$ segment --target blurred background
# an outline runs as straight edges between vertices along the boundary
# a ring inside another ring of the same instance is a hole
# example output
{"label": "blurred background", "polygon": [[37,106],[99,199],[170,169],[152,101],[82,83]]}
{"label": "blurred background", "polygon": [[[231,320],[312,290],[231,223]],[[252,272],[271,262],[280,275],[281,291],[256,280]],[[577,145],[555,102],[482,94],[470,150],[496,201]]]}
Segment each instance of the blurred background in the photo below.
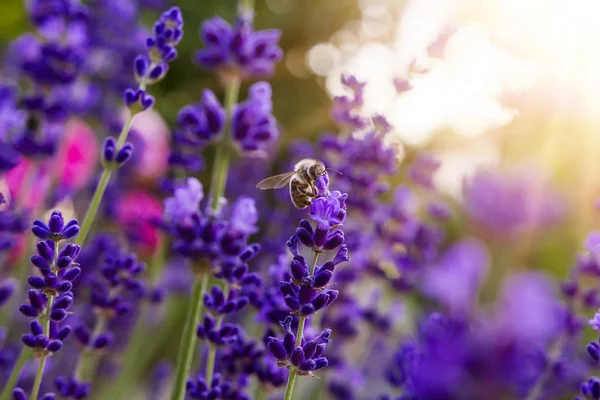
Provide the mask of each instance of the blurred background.
{"label": "blurred background", "polygon": [[[324,132],[340,133],[330,117],[331,98],[345,93],[339,78],[346,73],[366,82],[364,115],[381,114],[392,124],[399,159],[413,159],[416,153],[427,151],[442,163],[435,177],[436,186],[455,211],[449,224],[450,239],[472,235],[484,239],[490,250],[493,265],[482,298],[492,299],[500,278],[517,269],[542,269],[562,278],[566,277],[586,234],[600,226],[597,201],[600,197],[600,103],[596,98],[600,90],[600,52],[596,49],[600,32],[600,2],[591,0],[256,0],[255,29],[277,28],[282,31],[281,47],[286,55],[272,78],[274,113],[281,127],[281,149],[298,140],[316,141]],[[146,0],[141,3],[156,3],[158,10],[170,3],[181,7],[185,20],[185,36],[178,48],[180,56],[172,63],[170,73],[151,92],[158,100],[155,109],[172,127],[182,106],[199,101],[203,88],[209,88],[223,99],[222,89],[213,73],[197,68],[191,60],[196,50],[202,46],[197,31],[202,21],[216,15],[233,21],[237,0]],[[21,0],[0,0],[0,50],[5,50],[12,40],[31,29]],[[144,18],[150,26],[159,13],[146,8]],[[406,178],[404,169],[393,179],[399,182]],[[132,196],[132,207],[139,207],[139,198]],[[166,342],[171,340],[169,335],[156,335]],[[183,313],[168,316],[173,320],[182,317]]]}

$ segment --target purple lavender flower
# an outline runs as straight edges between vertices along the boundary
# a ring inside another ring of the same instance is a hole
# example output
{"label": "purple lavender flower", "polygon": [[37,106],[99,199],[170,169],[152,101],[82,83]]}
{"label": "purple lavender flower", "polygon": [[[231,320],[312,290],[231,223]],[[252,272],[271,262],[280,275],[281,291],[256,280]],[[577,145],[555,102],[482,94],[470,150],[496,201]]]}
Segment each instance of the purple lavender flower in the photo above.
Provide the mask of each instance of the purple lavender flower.
{"label": "purple lavender flower", "polygon": [[[13,400],[27,400],[28,398],[24,390],[20,388],[15,388],[12,393],[12,396]],[[55,400],[55,397],[56,398],[54,393],[47,393],[38,398],[41,400]]]}
{"label": "purple lavender flower", "polygon": [[248,284],[261,281],[255,273],[249,273],[247,262],[256,256],[260,250],[260,246],[256,244],[247,245],[248,235],[256,230],[255,225],[257,221],[251,199],[247,198],[238,199],[231,208],[229,218],[223,214],[219,219],[211,215],[206,215],[197,207],[201,194],[201,187],[196,180],[188,181],[187,189],[166,200],[165,207],[170,215],[175,217],[169,223],[167,228],[174,237],[173,248],[180,255],[196,262],[201,261],[207,262],[209,267],[217,278],[223,279],[231,284]]}
{"label": "purple lavender flower", "polygon": [[58,392],[61,396],[66,398],[81,399],[86,398],[91,392],[91,384],[87,382],[79,382],[76,378],[57,377],[55,380],[55,386]]}
{"label": "purple lavender flower", "polygon": [[0,307],[4,306],[9,300],[17,287],[17,280],[11,278],[0,281]]}
{"label": "purple lavender flower", "polygon": [[274,71],[274,64],[281,60],[283,54],[277,43],[280,37],[280,31],[274,30],[253,31],[251,20],[241,17],[236,22],[234,27],[220,17],[215,17],[202,23],[200,35],[206,47],[196,53],[196,62],[202,67],[219,71],[222,75],[239,75],[243,78],[258,78],[272,75]]}
{"label": "purple lavender flower", "polygon": [[[2,158],[4,163],[14,163],[16,157],[12,149],[27,157],[44,158],[53,155],[63,133],[65,120],[74,113],[75,109],[72,105],[78,101],[72,89],[81,73],[87,57],[88,37],[87,33],[89,21],[87,9],[76,0],[29,1],[27,10],[31,21],[36,30],[37,35],[29,33],[23,35],[10,46],[6,75],[19,82],[27,82],[27,89],[21,93],[19,101],[24,111],[13,115],[7,122],[6,129],[13,131],[10,139],[3,135]],[[17,93],[7,93],[8,103]],[[5,102],[4,110],[8,112],[9,108]],[[25,124],[25,115],[27,115],[27,124]]]}
{"label": "purple lavender flower", "polygon": [[330,341],[331,330],[327,329],[311,340],[307,341],[303,339],[300,347],[295,347],[296,340],[296,336],[291,330],[292,317],[288,316],[282,323],[286,333],[282,341],[274,337],[269,337],[267,346],[272,355],[276,358],[278,365],[296,369],[298,375],[312,375],[312,372],[323,368],[328,365],[328,360],[323,355],[327,345]]}
{"label": "purple lavender flower", "polygon": [[600,379],[595,377],[591,377],[585,382],[581,386],[580,390],[587,400],[600,400]]}
{"label": "purple lavender flower", "polygon": [[362,116],[360,110],[364,101],[364,89],[366,83],[358,81],[355,76],[345,75],[342,78],[342,83],[348,91],[350,95],[342,96],[338,96],[334,97],[331,112],[333,120],[341,126],[351,129],[360,129],[364,127],[368,124],[368,120]]}
{"label": "purple lavender flower", "polygon": [[[299,316],[297,337],[292,331],[293,317],[288,315],[281,323],[286,333],[282,340],[270,335],[267,340],[267,348],[277,361],[278,365],[287,367],[290,372],[288,383],[292,388],[296,375],[311,375],[313,371],[326,367],[330,362],[323,355],[331,330],[325,329],[313,339],[307,341],[303,334],[306,317],[330,305],[338,298],[339,292],[328,288],[333,277],[333,273],[337,265],[348,260],[343,231],[338,227],[344,222],[346,215],[346,200],[348,196],[337,191],[329,191],[329,181],[327,173],[317,179],[315,185],[318,189],[317,197],[313,200],[309,210],[309,215],[316,225],[314,228],[308,220],[302,220],[296,234],[289,239],[287,246],[294,257],[290,265],[290,280],[280,281],[280,290],[285,302],[291,313]],[[338,250],[333,259],[317,267],[318,255],[324,251]],[[313,251],[313,260],[310,267],[300,253],[300,243]]]}
{"label": "purple lavender flower", "polygon": [[398,166],[398,151],[386,141],[386,132],[376,128],[371,128],[366,132],[359,134],[351,134],[344,136],[325,135],[321,140],[321,145],[325,152],[325,159],[327,165],[337,170],[342,174],[338,180],[338,186],[342,192],[352,192],[353,196],[349,200],[352,207],[367,212],[372,212],[377,206],[377,198],[389,189],[389,185],[383,181],[385,177],[396,173]]}
{"label": "purple lavender flower", "polygon": [[[29,325],[30,332],[21,336],[21,340],[24,345],[32,349],[35,356],[39,360],[40,366],[36,379],[38,386],[42,378],[39,371],[43,370],[47,358],[62,349],[64,340],[70,335],[72,328],[67,325],[61,327],[60,324],[67,318],[74,299],[72,291],[73,282],[80,273],[80,269],[74,261],[80,251],[80,246],[72,244],[66,244],[60,249],[61,241],[74,237],[79,231],[77,220],[73,220],[66,224],[60,212],[54,211],[47,224],[36,219],[32,227],[32,232],[37,236],[44,239],[37,244],[37,254],[31,257],[31,262],[38,269],[41,276],[35,275],[29,277],[28,282],[32,288],[28,293],[28,301],[19,307],[19,311],[27,317],[35,319]],[[22,394],[17,388],[15,392],[18,399]],[[47,394],[44,398],[52,399],[55,395]]]}
{"label": "purple lavender flower", "polygon": [[129,88],[124,91],[124,95],[125,103],[130,109],[134,113],[146,110],[152,106],[154,102],[153,97],[146,93],[145,86],[157,83],[165,77],[169,67],[169,63],[177,57],[177,52],[175,48],[183,36],[183,20],[181,12],[178,7],[173,7],[162,13],[160,17],[155,23],[153,29],[153,36],[146,38],[146,46],[147,54],[138,55],[134,61],[133,66],[136,79],[140,86],[136,89]]}
{"label": "purple lavender flower", "polygon": [[17,108],[18,92],[16,87],[9,85],[1,84],[0,87],[0,166],[0,172],[5,172],[15,167],[18,163],[21,155],[15,150],[12,141],[14,135],[20,133],[25,126],[26,120],[26,114]]}
{"label": "purple lavender flower", "polygon": [[231,128],[234,142],[243,153],[252,155],[253,154],[263,155],[273,143],[277,140],[279,133],[276,121],[272,114],[271,87],[267,82],[258,82],[251,86],[249,90],[249,96],[247,100],[236,107],[232,117]]}
{"label": "purple lavender flower", "polygon": [[215,374],[210,385],[207,385],[204,377],[199,377],[194,381],[188,381],[188,393],[192,398],[201,400],[213,398],[218,399],[245,400],[249,400],[252,398],[243,393],[244,385],[235,385],[228,381],[224,380],[220,374]]}
{"label": "purple lavender flower", "polygon": [[15,245],[19,236],[27,229],[29,217],[26,212],[15,210],[15,204],[13,203],[0,212],[0,253],[7,251]]}
{"label": "purple lavender flower", "polygon": [[101,276],[92,282],[91,305],[100,313],[106,314],[109,318],[118,315],[125,315],[131,312],[134,308],[135,302],[144,297],[147,293],[145,282],[139,278],[145,268],[145,264],[137,260],[137,258],[135,254],[122,251],[118,253],[110,255],[106,258],[105,263],[100,271]]}
{"label": "purple lavender flower", "polygon": [[185,185],[174,190],[174,197],[166,199],[164,203],[165,207],[165,213],[166,217],[178,223],[184,223],[187,221],[191,220],[192,216],[196,215],[200,208],[200,203],[204,197],[202,184],[196,178],[188,178]]}
{"label": "purple lavender flower", "polygon": [[181,128],[178,135],[183,136],[180,141],[187,140],[193,143],[198,142],[203,145],[211,141],[222,131],[225,121],[226,114],[218,99],[211,90],[205,89],[202,94],[202,98],[201,102],[183,107],[178,114],[178,123]]}
{"label": "purple lavender flower", "polygon": [[420,153],[414,161],[407,167],[408,175],[413,182],[426,188],[433,189],[434,187],[433,180],[433,176],[440,166],[442,164],[431,155],[426,153]]}
{"label": "purple lavender flower", "polygon": [[197,334],[198,338],[205,340],[218,347],[221,346],[227,346],[237,341],[241,331],[241,327],[235,324],[226,323],[221,325],[217,324],[217,319],[213,317],[208,313],[204,316],[204,321],[197,327]]}

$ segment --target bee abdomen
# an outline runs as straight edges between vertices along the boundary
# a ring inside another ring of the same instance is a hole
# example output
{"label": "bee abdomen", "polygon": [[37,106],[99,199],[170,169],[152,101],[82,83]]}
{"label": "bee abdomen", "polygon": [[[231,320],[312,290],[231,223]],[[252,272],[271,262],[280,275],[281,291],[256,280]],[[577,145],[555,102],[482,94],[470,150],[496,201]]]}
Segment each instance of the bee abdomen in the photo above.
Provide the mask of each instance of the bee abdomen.
{"label": "bee abdomen", "polygon": [[293,178],[290,183],[290,197],[294,206],[299,209],[307,208],[311,204],[312,200],[310,195],[312,195],[312,189],[311,185],[301,179],[297,178]]}
{"label": "bee abdomen", "polygon": [[292,196],[291,199],[294,206],[299,209],[304,209],[310,206],[312,201],[311,198],[305,195],[300,195],[296,196]]}

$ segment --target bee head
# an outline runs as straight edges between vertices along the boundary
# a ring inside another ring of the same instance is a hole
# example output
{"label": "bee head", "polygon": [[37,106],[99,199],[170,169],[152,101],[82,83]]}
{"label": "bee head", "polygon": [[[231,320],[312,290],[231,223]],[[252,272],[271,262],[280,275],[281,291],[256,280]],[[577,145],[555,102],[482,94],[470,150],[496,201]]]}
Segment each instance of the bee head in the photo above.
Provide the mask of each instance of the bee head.
{"label": "bee head", "polygon": [[318,177],[325,174],[327,172],[327,168],[325,166],[322,162],[318,162],[313,166],[314,168],[314,172],[316,177]]}

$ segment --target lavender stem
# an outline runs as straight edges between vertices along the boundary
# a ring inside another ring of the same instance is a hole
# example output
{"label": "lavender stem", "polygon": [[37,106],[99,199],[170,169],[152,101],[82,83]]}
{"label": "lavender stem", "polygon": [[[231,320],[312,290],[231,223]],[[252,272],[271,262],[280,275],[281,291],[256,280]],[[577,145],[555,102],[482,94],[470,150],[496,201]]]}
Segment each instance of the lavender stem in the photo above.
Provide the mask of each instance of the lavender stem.
{"label": "lavender stem", "polygon": [[203,307],[203,301],[202,297],[207,288],[211,274],[205,273],[202,279],[196,278],[195,281],[182,336],[177,359],[171,400],[184,400],[186,393],[186,383],[196,349],[196,328],[198,324]]}
{"label": "lavender stem", "polygon": [[[40,359],[33,386],[30,397],[30,399],[37,399],[42,380],[44,368],[45,366],[47,355],[43,354]],[[54,300],[54,296],[49,296],[45,311],[43,315],[44,319],[44,336],[49,337],[50,327],[50,314],[51,310]],[[58,253],[58,249],[56,249],[55,253],[55,261],[54,265],[56,265],[56,260]]]}
{"label": "lavender stem", "polygon": [[[91,226],[94,221],[104,194],[110,180],[111,176],[113,170],[109,167],[105,166],[101,175],[100,180],[94,192],[93,196],[82,223],[80,232],[75,241],[76,244],[81,245],[84,243],[91,228]],[[121,131],[117,140],[117,151],[123,146],[128,136],[134,118],[134,114],[130,114]]]}
{"label": "lavender stem", "polygon": [[[209,346],[209,352],[207,360],[206,371],[206,377],[205,382],[212,382],[213,377],[214,373],[214,368],[215,364],[217,347],[211,343]],[[217,321],[216,327],[218,330],[221,326],[225,315],[220,315]],[[230,290],[229,286],[226,286],[224,292],[225,299],[229,294],[229,290]]]}
{"label": "lavender stem", "polygon": [[[284,400],[291,400],[292,398],[294,386],[297,374],[295,369],[291,368],[290,371],[286,387],[286,390]],[[296,335],[296,340],[295,347],[301,346],[301,342],[303,337],[303,333],[305,325],[306,317],[302,316],[300,318]],[[320,252],[314,251],[313,256],[312,262],[310,268],[310,276],[313,276],[316,266]]]}
{"label": "lavender stem", "polygon": [[34,384],[31,393],[29,397],[31,399],[37,399],[38,397],[39,392],[46,360],[46,356],[42,356],[39,361],[38,367],[35,378]]}
{"label": "lavender stem", "polygon": [[231,159],[232,148],[231,141],[231,119],[234,108],[238,101],[241,82],[240,77],[235,77],[226,83],[226,88],[224,104],[227,114],[222,140],[218,143],[215,155],[213,166],[210,191],[211,207],[214,213],[218,211],[221,197],[223,196],[228,175],[228,171]]}

